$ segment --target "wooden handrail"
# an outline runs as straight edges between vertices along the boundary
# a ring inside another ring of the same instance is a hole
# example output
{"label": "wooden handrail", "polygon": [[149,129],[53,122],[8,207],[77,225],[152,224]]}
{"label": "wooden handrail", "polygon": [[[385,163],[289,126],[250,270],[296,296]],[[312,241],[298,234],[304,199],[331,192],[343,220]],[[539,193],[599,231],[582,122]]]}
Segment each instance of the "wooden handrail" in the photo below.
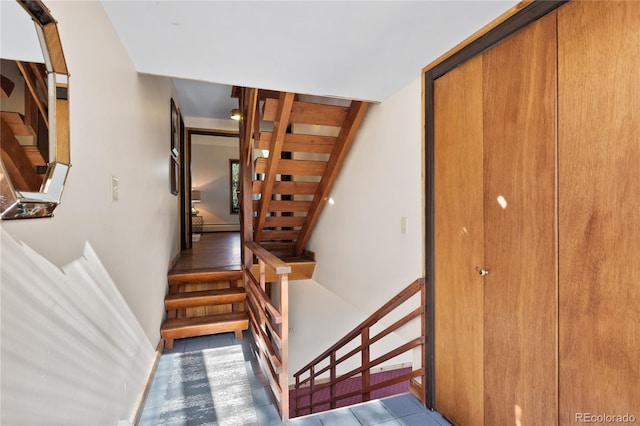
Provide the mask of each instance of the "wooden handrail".
{"label": "wooden handrail", "polygon": [[269,267],[277,274],[287,274],[291,273],[291,266],[277,257],[257,243],[253,241],[245,243],[245,247],[251,251]]}
{"label": "wooden handrail", "polygon": [[362,329],[370,327],[380,320],[395,308],[417,293],[424,284],[424,280],[420,279],[415,281],[393,298],[341,339],[306,365],[300,369],[300,371],[309,369],[310,366],[315,364],[327,357],[330,353],[335,351],[351,341],[354,338],[360,335]]}
{"label": "wooden handrail", "polygon": [[[418,317],[424,323],[426,318],[425,307],[426,295],[424,278],[419,278],[399,293],[328,349],[293,375],[296,381],[294,402],[296,415],[313,413],[316,407],[329,405],[332,409],[336,407],[336,402],[354,396],[361,395],[362,401],[370,400],[372,391],[403,382],[412,381],[410,389],[415,392],[421,403],[425,403],[425,370],[424,366],[425,340],[422,330],[418,336],[374,359],[371,359],[370,346]],[[371,369],[406,352],[411,351],[417,347],[422,347],[421,366],[410,372],[374,385],[371,384]],[[371,335],[371,328],[377,323],[418,293],[421,295],[419,306],[409,312],[375,335]],[[346,394],[336,395],[336,384],[361,374],[362,389]],[[337,377],[337,366],[359,353],[361,354],[361,365]],[[359,337],[360,344],[338,358],[336,353]],[[319,401],[313,398],[318,392],[329,389],[329,397]],[[316,385],[316,380],[320,375],[330,372],[329,380]],[[300,404],[303,399],[308,399],[308,403]],[[412,380],[421,378],[420,384]]]}
{"label": "wooden handrail", "polygon": [[[245,241],[244,248],[248,255],[244,259],[249,259],[244,268],[244,282],[247,295],[247,309],[254,338],[258,349],[259,359],[269,383],[270,388],[277,403],[282,421],[287,421],[289,416],[288,343],[288,275],[291,271],[291,267],[283,261],[253,241]],[[274,271],[278,278],[275,284],[279,286],[279,297],[277,301],[272,300],[266,281],[266,275],[265,271],[267,267]],[[249,258],[257,257],[259,268],[259,278],[253,275],[253,263]]]}

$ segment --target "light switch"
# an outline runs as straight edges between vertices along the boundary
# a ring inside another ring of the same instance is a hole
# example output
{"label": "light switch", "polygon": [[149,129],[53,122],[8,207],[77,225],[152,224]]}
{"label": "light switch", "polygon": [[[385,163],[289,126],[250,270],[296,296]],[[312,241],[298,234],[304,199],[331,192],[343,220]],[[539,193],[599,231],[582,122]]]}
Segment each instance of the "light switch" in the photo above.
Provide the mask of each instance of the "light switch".
{"label": "light switch", "polygon": [[406,217],[401,217],[401,234],[408,234],[408,218]]}
{"label": "light switch", "polygon": [[112,201],[116,201],[118,200],[119,182],[118,178],[114,176],[111,176],[111,197]]}

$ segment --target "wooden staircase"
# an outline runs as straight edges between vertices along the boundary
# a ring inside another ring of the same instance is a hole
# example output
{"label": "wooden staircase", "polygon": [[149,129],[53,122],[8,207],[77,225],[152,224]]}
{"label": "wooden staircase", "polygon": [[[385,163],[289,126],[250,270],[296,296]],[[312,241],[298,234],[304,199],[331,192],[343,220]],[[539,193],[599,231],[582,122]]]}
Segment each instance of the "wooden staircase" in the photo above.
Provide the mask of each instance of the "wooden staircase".
{"label": "wooden staircase", "polygon": [[242,339],[242,331],[248,329],[248,318],[245,308],[246,293],[242,284],[243,275],[241,270],[235,271],[200,271],[169,273],[168,277],[169,285],[169,292],[165,298],[165,307],[167,311],[167,318],[161,326],[161,335],[165,342],[165,349],[172,349],[174,339],[206,335],[227,332],[234,332],[237,339]]}
{"label": "wooden staircase", "polygon": [[[44,64],[40,64],[27,62],[2,60],[2,67],[15,68],[20,81],[24,80],[24,93],[22,98],[19,97],[22,91],[16,91],[16,95],[12,97],[14,93],[15,82],[4,75],[0,75],[0,99],[12,99],[13,104],[23,104],[25,114],[5,109],[4,104],[0,110],[0,155],[15,188],[20,191],[38,191],[43,181],[47,166],[49,154],[48,133],[48,118],[47,73]],[[17,140],[21,137],[22,143]]]}
{"label": "wooden staircase", "polygon": [[[241,132],[241,145],[246,152],[245,159],[252,162],[252,182],[249,190],[252,196],[244,199],[251,202],[251,226],[253,240],[285,261],[307,258],[305,248],[359,127],[367,109],[368,103],[359,101],[300,95],[294,93],[235,88],[233,93],[239,97],[246,127]],[[260,123],[272,123],[272,129],[260,130]]]}
{"label": "wooden staircase", "polygon": [[[293,93],[234,87],[232,96],[238,98],[243,118],[240,124],[241,192],[241,226],[242,244],[254,242],[280,262],[286,262],[289,271],[287,279],[311,279],[315,265],[315,258],[305,248],[367,109],[367,102],[306,96]],[[242,271],[216,271],[194,270],[186,272],[169,273],[169,293],[165,299],[167,318],[160,329],[166,348],[172,348],[174,339],[233,331],[239,339],[249,322],[246,310]],[[249,256],[244,267],[256,277],[262,275]],[[273,272],[263,271],[265,282],[275,282],[279,279]],[[260,128],[261,123],[267,123],[264,130]]]}

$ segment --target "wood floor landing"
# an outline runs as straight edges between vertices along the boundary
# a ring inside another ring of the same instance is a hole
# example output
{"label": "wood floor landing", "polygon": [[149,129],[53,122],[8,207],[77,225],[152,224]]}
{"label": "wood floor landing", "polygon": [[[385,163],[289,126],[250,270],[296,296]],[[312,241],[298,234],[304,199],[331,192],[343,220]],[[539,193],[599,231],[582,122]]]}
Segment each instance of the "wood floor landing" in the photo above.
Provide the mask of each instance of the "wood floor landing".
{"label": "wood floor landing", "polygon": [[[215,233],[202,233],[199,241],[193,243],[191,249],[182,250],[180,257],[168,275],[171,282],[171,277],[187,274],[224,271],[242,271],[241,241],[239,232],[217,232]],[[281,258],[292,266],[292,271],[289,276],[289,280],[302,280],[311,278],[315,269],[315,262],[310,254],[305,252],[302,258]],[[277,281],[277,276],[268,270],[266,278],[268,282]],[[257,264],[254,272],[257,276]]]}
{"label": "wood floor landing", "polygon": [[201,234],[200,240],[193,243],[191,249],[182,250],[180,257],[168,275],[189,272],[225,271],[237,271],[242,270],[241,255],[241,241],[239,232],[217,232],[215,233],[205,233]]}

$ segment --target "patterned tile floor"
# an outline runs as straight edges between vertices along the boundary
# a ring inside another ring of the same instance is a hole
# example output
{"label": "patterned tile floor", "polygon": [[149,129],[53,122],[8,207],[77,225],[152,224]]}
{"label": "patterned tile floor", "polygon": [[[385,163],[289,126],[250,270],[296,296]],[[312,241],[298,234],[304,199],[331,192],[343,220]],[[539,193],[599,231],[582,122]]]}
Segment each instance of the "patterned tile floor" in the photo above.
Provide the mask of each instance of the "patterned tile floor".
{"label": "patterned tile floor", "polygon": [[[174,356],[181,353],[233,345],[242,345],[248,378],[252,388],[253,404],[258,420],[258,424],[245,426],[272,426],[284,424],[294,426],[367,426],[371,425],[388,426],[447,426],[451,424],[437,413],[424,408],[415,397],[409,394],[399,395],[313,415],[293,419],[283,424],[269,389],[267,380],[252,352],[249,342],[250,336],[246,336],[241,342],[236,341],[232,332],[217,335],[175,340],[173,349],[167,351],[162,355],[147,398],[138,426],[157,426],[159,421],[166,391],[168,386],[168,379]],[[225,424],[222,418],[218,420],[221,426]]]}

